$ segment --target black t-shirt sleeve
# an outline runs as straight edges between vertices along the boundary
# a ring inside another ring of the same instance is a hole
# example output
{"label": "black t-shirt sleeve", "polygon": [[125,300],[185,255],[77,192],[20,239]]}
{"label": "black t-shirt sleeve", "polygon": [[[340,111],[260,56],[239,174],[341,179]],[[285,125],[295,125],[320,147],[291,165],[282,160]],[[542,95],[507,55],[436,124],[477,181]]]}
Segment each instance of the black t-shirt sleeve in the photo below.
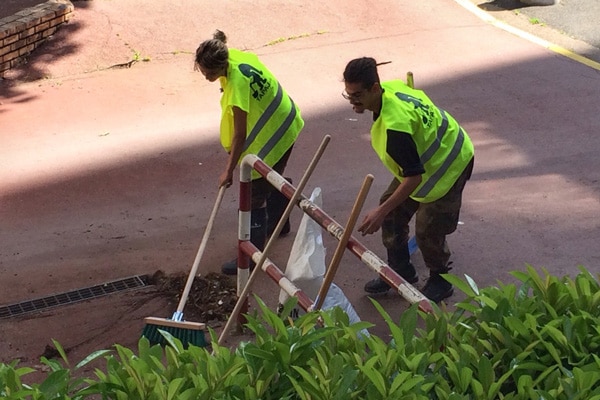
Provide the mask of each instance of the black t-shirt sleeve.
{"label": "black t-shirt sleeve", "polygon": [[386,151],[391,158],[402,168],[402,175],[405,177],[423,174],[425,170],[423,166],[414,141],[411,135],[405,132],[391,130],[387,129],[387,134]]}

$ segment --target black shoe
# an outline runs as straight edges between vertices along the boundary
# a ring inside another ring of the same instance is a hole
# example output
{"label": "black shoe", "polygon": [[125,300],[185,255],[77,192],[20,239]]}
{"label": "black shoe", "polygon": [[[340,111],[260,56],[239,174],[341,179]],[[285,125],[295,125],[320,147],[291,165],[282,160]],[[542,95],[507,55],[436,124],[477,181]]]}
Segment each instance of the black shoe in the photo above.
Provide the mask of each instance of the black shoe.
{"label": "black shoe", "polygon": [[225,263],[221,266],[221,272],[226,275],[237,275],[237,259],[234,259],[230,261]]}
{"label": "black shoe", "polygon": [[453,295],[453,286],[447,281],[438,273],[434,273],[430,275],[430,276],[425,285],[421,291],[428,299],[436,303],[438,303],[447,298]]}
{"label": "black shoe", "polygon": [[[364,287],[365,292],[372,294],[378,294],[385,293],[392,287],[379,277],[366,283]],[[402,278],[406,281],[411,284],[417,283],[419,279],[413,265],[409,263],[409,268],[401,272],[397,271]]]}
{"label": "black shoe", "polygon": [[390,286],[384,281],[382,279],[378,277],[378,278],[372,280],[366,283],[364,287],[364,291],[371,294],[379,294],[386,293],[390,288]]}
{"label": "black shoe", "polygon": [[[234,259],[230,261],[223,264],[222,264],[221,268],[221,272],[226,275],[237,275],[237,259]],[[251,273],[254,269],[255,263],[251,261],[249,267]]]}

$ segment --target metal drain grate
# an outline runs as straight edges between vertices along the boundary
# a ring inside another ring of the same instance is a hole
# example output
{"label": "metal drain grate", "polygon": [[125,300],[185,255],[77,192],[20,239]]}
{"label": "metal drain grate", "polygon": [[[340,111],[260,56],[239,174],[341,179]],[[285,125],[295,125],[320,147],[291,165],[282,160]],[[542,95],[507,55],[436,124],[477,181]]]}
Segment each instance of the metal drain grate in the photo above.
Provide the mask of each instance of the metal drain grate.
{"label": "metal drain grate", "polygon": [[148,275],[139,275],[131,277],[113,281],[90,287],[71,291],[50,296],[26,301],[5,306],[0,306],[0,318],[12,317],[59,306],[70,304],[103,296],[113,293],[132,289],[146,286],[148,283]]}

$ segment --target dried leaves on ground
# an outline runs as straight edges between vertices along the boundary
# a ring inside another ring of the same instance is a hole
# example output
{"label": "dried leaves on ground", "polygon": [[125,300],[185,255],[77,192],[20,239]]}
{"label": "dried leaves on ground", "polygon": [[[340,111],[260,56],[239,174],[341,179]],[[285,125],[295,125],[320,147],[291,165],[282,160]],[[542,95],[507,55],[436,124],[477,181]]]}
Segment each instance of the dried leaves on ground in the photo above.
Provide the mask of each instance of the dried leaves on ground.
{"label": "dried leaves on ground", "polygon": [[[217,273],[210,273],[205,276],[195,277],[184,310],[184,314],[187,320],[210,324],[211,322],[226,321],[233,310],[237,300],[236,285],[235,281],[229,277],[225,275]],[[151,278],[150,283],[156,286],[158,292],[163,296],[167,297],[174,305],[175,310],[179,302],[187,280],[187,275],[182,273],[167,275],[162,271],[157,271]]]}

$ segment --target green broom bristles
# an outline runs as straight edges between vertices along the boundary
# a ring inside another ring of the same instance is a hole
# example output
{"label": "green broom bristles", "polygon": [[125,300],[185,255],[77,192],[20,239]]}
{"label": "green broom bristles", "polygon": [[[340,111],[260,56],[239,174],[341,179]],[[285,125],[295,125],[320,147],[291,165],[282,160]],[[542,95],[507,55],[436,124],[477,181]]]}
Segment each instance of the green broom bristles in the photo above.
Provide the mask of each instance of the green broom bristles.
{"label": "green broom bristles", "polygon": [[147,338],[151,344],[157,344],[164,345],[168,344],[165,338],[160,331],[165,331],[172,335],[176,339],[180,340],[186,349],[190,344],[199,347],[206,347],[208,343],[205,338],[205,324],[185,321],[175,321],[170,319],[162,318],[148,317],[144,319],[145,325],[142,336]]}

